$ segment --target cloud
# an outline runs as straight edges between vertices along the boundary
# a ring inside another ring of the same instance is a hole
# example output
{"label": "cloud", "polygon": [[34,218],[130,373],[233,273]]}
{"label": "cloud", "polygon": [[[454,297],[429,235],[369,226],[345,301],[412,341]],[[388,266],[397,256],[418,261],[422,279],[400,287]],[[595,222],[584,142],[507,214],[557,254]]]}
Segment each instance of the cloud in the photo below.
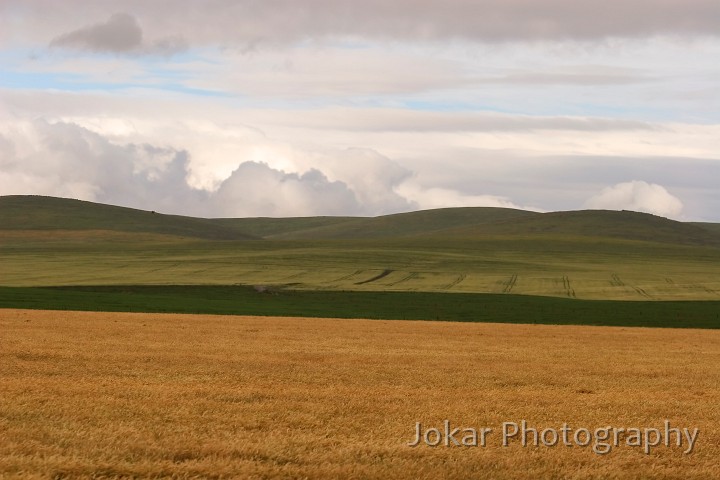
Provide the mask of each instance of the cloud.
{"label": "cloud", "polygon": [[[170,34],[187,29],[187,24],[192,23],[193,44],[216,44],[248,48],[263,43],[291,42],[330,37],[356,37],[401,40],[446,40],[465,39],[475,41],[591,40],[612,37],[645,37],[659,35],[717,35],[720,30],[720,4],[715,0],[629,0],[613,3],[611,7],[599,7],[596,0],[435,0],[366,0],[362,2],[350,0],[218,0],[210,3],[193,0],[127,0],[122,3],[124,8],[137,13],[145,24],[152,25],[154,31]],[[118,5],[115,0],[66,0],[61,3],[54,0],[4,0],[5,17],[20,10],[38,18],[36,23],[66,25],[75,20],[79,10],[86,17],[111,14]],[[80,30],[82,38],[108,24],[102,24]]]}
{"label": "cloud", "polygon": [[143,39],[143,32],[134,16],[124,13],[115,13],[106,22],[92,25],[62,35],[52,40],[51,46],[67,47],[100,52],[128,52],[140,47]]}
{"label": "cloud", "polygon": [[212,216],[240,217],[255,216],[269,216],[274,217],[320,215],[346,215],[350,213],[356,213],[362,209],[352,190],[345,184],[338,181],[332,182],[319,170],[313,169],[303,174],[289,173],[274,169],[263,163],[251,162],[244,162],[222,183],[220,187],[211,197]]}
{"label": "cloud", "polygon": [[633,181],[621,183],[604,189],[585,203],[585,207],[592,209],[627,210],[644,212],[671,218],[678,218],[683,211],[683,204],[679,199],[668,192],[663,186],[642,181]]}
{"label": "cloud", "polygon": [[[492,112],[457,112],[425,111],[382,108],[358,108],[334,107],[308,111],[294,122],[306,128],[321,130],[340,129],[357,132],[450,132],[527,132],[552,130],[573,132],[660,131],[666,130],[658,124],[633,120],[597,117],[521,115]],[[293,118],[298,118],[295,111],[287,113],[281,112],[272,112],[273,118],[293,122]]]}
{"label": "cloud", "polygon": [[37,194],[61,196],[163,212],[211,217],[349,215],[371,216],[427,208],[466,206],[493,206],[511,208],[524,208],[503,197],[466,194],[451,189],[420,186],[414,180],[414,172],[371,149],[354,148],[335,151],[296,151],[293,157],[281,149],[269,149],[267,157],[270,161],[276,153],[285,167],[274,166],[266,162],[251,160],[252,156],[237,159],[236,168],[218,183],[215,189],[190,186],[190,153],[185,150],[146,143],[121,143],[73,123],[36,120],[32,122],[13,123],[4,129],[0,126],[0,195],[17,194]]}
{"label": "cloud", "polygon": [[[345,215],[373,215],[410,209],[410,202],[396,194],[393,187],[410,174],[395,164],[395,171],[384,174],[385,168],[394,166],[391,161],[374,152],[365,150],[344,152],[335,163],[326,158],[319,164],[327,166],[334,178],[317,168],[309,168],[302,172],[288,172],[264,163],[240,158],[231,174],[219,182],[215,190],[194,187],[189,184],[191,158],[186,150],[143,143],[115,143],[104,136],[72,123],[38,120],[31,122],[14,122],[3,130],[0,124],[0,195],[19,194],[36,194],[60,196],[172,213],[211,217]],[[343,159],[360,162],[343,164]]]}
{"label": "cloud", "polygon": [[295,160],[304,169],[309,168],[313,165],[319,165],[329,177],[347,184],[355,193],[358,200],[363,207],[363,213],[369,215],[377,215],[386,213],[412,210],[417,208],[416,204],[398,193],[398,187],[413,176],[413,172],[374,150],[366,148],[349,148],[339,151],[332,151],[313,155],[305,159]]}
{"label": "cloud", "polygon": [[177,213],[184,211],[196,211],[195,207],[205,196],[204,192],[189,187],[186,180],[189,159],[186,152],[166,147],[160,147],[147,144],[114,144],[105,137],[74,124],[62,122],[50,123],[44,120],[16,124],[5,133],[5,137],[12,145],[12,155],[0,157],[0,195],[17,194],[40,194],[61,196],[148,209],[154,209]]}
{"label": "cloud", "polygon": [[143,44],[143,31],[135,16],[125,13],[114,13],[105,23],[98,23],[63,34],[53,39],[50,43],[50,47],[59,47],[103,53],[126,53],[137,52],[163,54],[171,54],[187,49],[187,43],[181,36],[173,36],[161,38],[149,44]]}
{"label": "cloud", "polygon": [[536,211],[543,211],[535,207],[519,206],[506,197],[490,195],[484,195],[464,194],[458,191],[446,188],[432,187],[428,188],[411,183],[406,183],[399,188],[400,193],[416,204],[422,209],[427,209],[457,207],[491,207],[520,209]]}

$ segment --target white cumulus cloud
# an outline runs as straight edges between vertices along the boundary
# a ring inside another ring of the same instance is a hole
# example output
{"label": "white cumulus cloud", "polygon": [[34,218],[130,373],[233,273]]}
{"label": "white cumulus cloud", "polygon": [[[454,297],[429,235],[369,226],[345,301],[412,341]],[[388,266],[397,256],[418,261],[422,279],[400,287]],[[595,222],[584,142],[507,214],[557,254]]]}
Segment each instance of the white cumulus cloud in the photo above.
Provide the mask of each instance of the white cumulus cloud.
{"label": "white cumulus cloud", "polygon": [[682,201],[667,191],[663,186],[642,181],[632,181],[617,184],[603,189],[600,193],[592,197],[585,203],[585,207],[592,209],[629,210],[649,213],[671,218],[678,218],[684,209]]}

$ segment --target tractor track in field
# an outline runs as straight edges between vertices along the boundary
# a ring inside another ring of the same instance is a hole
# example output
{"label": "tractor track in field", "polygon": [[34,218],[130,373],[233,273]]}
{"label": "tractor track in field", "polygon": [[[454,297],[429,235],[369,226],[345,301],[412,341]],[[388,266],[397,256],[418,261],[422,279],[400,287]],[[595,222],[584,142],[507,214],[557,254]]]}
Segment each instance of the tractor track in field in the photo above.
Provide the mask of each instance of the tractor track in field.
{"label": "tractor track in field", "polygon": [[330,282],[327,283],[341,282],[339,281],[349,280],[349,279],[362,273],[365,270],[357,270],[352,273],[330,281]]}
{"label": "tractor track in field", "polygon": [[459,274],[457,278],[448,284],[440,288],[447,290],[451,289],[466,279],[467,275],[465,274]]}
{"label": "tractor track in field", "polygon": [[419,272],[412,272],[400,279],[391,283],[386,284],[386,286],[393,286],[413,279],[418,277],[419,276]]}
{"label": "tractor track in field", "polygon": [[513,274],[510,278],[504,285],[503,293],[511,293],[517,282],[518,275],[517,274]]}
{"label": "tractor track in field", "polygon": [[360,282],[356,282],[355,285],[360,285],[374,282],[383,278],[389,275],[395,271],[387,268],[386,270],[384,270],[379,274],[366,280]]}
{"label": "tractor track in field", "polygon": [[702,284],[677,284],[674,280],[670,278],[666,278],[665,280],[669,285],[686,290],[693,291],[701,291],[715,295],[720,295],[719,291]]}
{"label": "tractor track in field", "polygon": [[694,284],[689,286],[690,290],[691,289],[701,290],[707,293],[711,293],[717,295],[718,293],[717,291],[708,287],[704,285],[696,284]]}
{"label": "tractor track in field", "polygon": [[[627,284],[620,278],[618,274],[614,273],[611,276],[610,285],[618,287],[627,287],[631,288],[639,295],[645,298],[654,298],[649,294],[642,288],[632,285]],[[674,284],[673,279],[666,278],[666,283]]]}
{"label": "tractor track in field", "polygon": [[633,286],[631,287],[640,295],[646,298],[652,298],[652,296],[648,294],[645,290],[639,287]]}
{"label": "tractor track in field", "polygon": [[572,288],[571,283],[569,278],[566,274],[562,279],[563,279],[563,287],[565,291],[566,296],[570,298],[576,298],[576,294],[575,293],[574,288]]}

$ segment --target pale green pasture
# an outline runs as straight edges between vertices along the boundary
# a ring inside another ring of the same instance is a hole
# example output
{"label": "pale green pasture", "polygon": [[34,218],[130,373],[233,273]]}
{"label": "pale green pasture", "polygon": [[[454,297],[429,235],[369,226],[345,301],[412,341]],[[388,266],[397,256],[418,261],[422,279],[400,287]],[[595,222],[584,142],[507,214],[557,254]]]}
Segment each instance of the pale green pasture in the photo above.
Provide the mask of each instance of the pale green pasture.
{"label": "pale green pasture", "polygon": [[714,248],[603,240],[539,238],[513,239],[498,237],[467,240],[343,241],[244,241],[238,242],[175,240],[159,237],[141,242],[120,241],[110,238],[82,241],[46,238],[27,241],[17,238],[0,238],[0,286],[17,286],[155,284],[224,284],[285,285],[299,289],[480,292],[538,295],[592,299],[720,299],[720,250]]}

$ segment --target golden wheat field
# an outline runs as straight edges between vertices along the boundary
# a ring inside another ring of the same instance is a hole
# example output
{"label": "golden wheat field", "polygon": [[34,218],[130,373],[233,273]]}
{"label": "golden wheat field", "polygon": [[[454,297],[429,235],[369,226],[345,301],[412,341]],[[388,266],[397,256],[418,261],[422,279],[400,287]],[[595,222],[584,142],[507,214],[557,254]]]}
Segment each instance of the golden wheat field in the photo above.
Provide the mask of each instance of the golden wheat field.
{"label": "golden wheat field", "polygon": [[[534,478],[720,478],[720,331],[393,321],[0,310],[0,478],[485,478],[489,479]],[[666,419],[675,427],[700,430],[691,454],[675,444],[654,446],[647,455],[642,448],[621,443],[604,456],[593,451],[592,445],[522,446],[518,437],[501,446],[502,422],[522,422],[539,429],[582,428],[662,428]],[[442,427],[447,419],[454,428],[492,428],[485,446],[411,446],[417,421],[425,428]]]}

